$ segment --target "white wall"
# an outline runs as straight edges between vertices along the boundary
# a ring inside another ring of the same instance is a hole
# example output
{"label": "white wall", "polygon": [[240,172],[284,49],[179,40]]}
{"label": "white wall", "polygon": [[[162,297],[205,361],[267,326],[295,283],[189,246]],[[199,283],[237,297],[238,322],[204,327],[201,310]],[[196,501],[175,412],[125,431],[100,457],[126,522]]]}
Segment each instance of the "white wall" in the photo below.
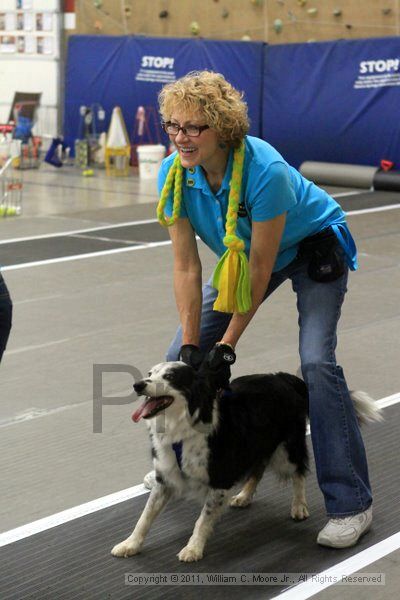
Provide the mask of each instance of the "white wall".
{"label": "white wall", "polygon": [[[58,124],[60,100],[59,95],[60,84],[59,80],[60,66],[60,23],[59,0],[20,0],[21,9],[17,9],[17,0],[0,0],[0,13],[7,15],[29,13],[33,26],[31,30],[23,29],[0,30],[0,41],[4,40],[4,36],[16,39],[28,36],[37,48],[37,37],[45,37],[50,41],[52,53],[48,54],[28,53],[15,51],[11,52],[5,51],[4,45],[0,43],[0,123],[7,122],[15,91],[42,93],[41,105],[34,131],[37,135],[47,135],[52,137],[58,134]],[[48,31],[38,30],[36,26],[36,13],[52,14],[52,29]]]}

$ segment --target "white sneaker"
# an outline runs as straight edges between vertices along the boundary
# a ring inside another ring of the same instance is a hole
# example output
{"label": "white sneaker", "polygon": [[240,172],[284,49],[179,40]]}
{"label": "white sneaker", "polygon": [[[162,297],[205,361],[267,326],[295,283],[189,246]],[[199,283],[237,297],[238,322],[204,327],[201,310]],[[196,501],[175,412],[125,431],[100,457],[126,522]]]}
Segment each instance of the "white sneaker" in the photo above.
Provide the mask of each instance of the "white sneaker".
{"label": "white sneaker", "polygon": [[317,543],[321,545],[337,548],[341,548],[350,547],[356,544],[361,536],[369,530],[372,522],[372,505],[365,511],[352,516],[337,518],[331,518],[326,525],[320,532],[317,538]]}
{"label": "white sneaker", "polygon": [[154,469],[145,475],[143,480],[143,484],[147,489],[151,490],[154,486],[156,482],[156,477]]}

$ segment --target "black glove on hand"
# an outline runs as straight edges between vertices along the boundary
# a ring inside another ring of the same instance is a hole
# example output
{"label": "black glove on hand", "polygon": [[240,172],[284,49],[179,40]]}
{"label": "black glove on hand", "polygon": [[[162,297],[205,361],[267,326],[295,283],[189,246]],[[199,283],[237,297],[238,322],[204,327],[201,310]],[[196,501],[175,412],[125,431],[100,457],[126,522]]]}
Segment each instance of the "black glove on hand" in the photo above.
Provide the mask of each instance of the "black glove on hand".
{"label": "black glove on hand", "polygon": [[234,364],[236,360],[236,354],[230,346],[226,344],[217,344],[212,349],[207,356],[205,360],[205,367],[215,374],[215,381],[218,387],[223,388],[229,387],[229,383],[231,376],[230,366]]}
{"label": "black glove on hand", "polygon": [[187,345],[182,345],[179,354],[179,360],[190,366],[196,370],[200,367],[203,359],[203,354],[197,346],[190,344],[185,344]]}

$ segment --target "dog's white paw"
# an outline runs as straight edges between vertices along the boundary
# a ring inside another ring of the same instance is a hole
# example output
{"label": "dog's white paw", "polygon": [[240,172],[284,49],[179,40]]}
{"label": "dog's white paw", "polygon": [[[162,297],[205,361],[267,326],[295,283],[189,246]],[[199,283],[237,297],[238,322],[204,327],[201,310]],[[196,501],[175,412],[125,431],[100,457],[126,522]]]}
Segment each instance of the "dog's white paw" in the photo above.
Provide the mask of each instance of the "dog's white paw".
{"label": "dog's white paw", "polygon": [[304,503],[301,502],[297,503],[293,503],[291,509],[291,518],[298,521],[303,520],[309,517],[309,513],[307,505]]}
{"label": "dog's white paw", "polygon": [[178,557],[180,561],[189,562],[194,562],[199,560],[202,559],[203,555],[203,550],[194,546],[189,546],[189,545],[185,547],[179,552]]}
{"label": "dog's white paw", "polygon": [[135,541],[128,538],[122,542],[114,546],[111,551],[111,555],[118,557],[127,557],[135,555],[139,553],[141,549],[141,545]]}
{"label": "dog's white paw", "polygon": [[238,507],[242,508],[246,507],[250,505],[252,501],[252,496],[250,496],[241,492],[231,498],[230,502],[230,506],[233,507]]}

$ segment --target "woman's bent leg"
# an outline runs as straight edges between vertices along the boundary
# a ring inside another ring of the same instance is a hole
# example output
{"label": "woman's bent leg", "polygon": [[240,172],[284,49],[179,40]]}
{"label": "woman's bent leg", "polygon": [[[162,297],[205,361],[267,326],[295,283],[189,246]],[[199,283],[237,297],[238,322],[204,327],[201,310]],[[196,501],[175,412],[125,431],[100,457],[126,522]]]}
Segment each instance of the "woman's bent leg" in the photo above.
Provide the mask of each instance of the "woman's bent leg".
{"label": "woman's bent leg", "polygon": [[308,387],[310,406],[310,425],[319,485],[324,496],[328,516],[338,517],[356,514],[366,510],[372,501],[365,450],[359,426],[342,368],[336,364],[336,330],[347,285],[347,272],[336,281],[328,283],[319,283],[309,279],[305,265],[292,276],[293,289],[297,292],[300,333],[300,353],[303,376]]}

